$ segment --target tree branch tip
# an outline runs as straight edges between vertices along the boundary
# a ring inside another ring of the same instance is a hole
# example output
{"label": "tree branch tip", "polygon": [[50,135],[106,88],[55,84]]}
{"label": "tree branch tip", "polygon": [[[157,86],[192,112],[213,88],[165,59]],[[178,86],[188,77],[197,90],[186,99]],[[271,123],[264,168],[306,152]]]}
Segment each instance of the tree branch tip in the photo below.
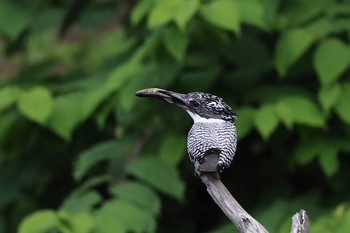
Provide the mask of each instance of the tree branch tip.
{"label": "tree branch tip", "polygon": [[301,209],[301,210],[293,215],[292,220],[292,226],[291,233],[308,233],[310,232],[309,227],[309,221],[308,216],[305,210],[303,209]]}

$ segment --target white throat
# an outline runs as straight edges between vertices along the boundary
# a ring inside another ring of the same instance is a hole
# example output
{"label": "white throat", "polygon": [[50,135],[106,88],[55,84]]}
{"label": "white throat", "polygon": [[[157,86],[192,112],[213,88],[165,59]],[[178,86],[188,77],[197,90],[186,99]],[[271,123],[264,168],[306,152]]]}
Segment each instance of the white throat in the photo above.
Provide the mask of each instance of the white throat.
{"label": "white throat", "polygon": [[186,110],[191,117],[193,119],[194,123],[200,123],[198,122],[205,123],[224,123],[225,121],[226,120],[212,118],[208,118],[202,117],[197,114],[190,111]]}

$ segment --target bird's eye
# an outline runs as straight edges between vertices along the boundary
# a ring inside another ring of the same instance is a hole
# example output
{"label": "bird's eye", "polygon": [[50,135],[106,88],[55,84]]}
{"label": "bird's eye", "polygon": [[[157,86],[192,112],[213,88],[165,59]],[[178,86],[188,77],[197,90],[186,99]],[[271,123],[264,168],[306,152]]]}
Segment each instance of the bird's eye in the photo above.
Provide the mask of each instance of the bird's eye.
{"label": "bird's eye", "polygon": [[199,102],[198,102],[194,100],[191,100],[189,101],[191,105],[192,106],[195,108],[198,108],[200,106]]}

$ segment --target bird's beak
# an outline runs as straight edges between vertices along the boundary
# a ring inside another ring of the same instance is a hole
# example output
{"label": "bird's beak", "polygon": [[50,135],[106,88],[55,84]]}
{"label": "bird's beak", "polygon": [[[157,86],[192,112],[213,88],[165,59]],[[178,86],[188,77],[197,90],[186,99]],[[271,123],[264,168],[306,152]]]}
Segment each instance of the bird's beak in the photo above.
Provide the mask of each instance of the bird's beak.
{"label": "bird's beak", "polygon": [[136,92],[136,96],[141,97],[152,97],[160,99],[172,104],[174,104],[182,108],[187,109],[187,107],[186,94],[183,94],[170,91],[162,89],[156,88],[148,88]]}

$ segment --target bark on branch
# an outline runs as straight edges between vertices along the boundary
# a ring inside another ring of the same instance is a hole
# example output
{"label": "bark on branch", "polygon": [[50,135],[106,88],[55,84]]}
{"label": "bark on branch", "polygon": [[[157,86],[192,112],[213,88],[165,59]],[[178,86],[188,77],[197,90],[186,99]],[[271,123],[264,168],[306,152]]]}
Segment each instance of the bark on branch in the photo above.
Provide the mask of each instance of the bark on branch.
{"label": "bark on branch", "polygon": [[[224,213],[235,226],[239,232],[244,233],[268,233],[264,226],[247,213],[235,199],[227,189],[218,177],[218,175],[213,173],[202,173],[197,175],[199,175],[202,181],[206,186],[209,194],[215,202],[221,209]],[[293,216],[292,228],[291,233],[309,233],[308,218],[305,211],[301,209],[301,211]]]}
{"label": "bark on branch", "polygon": [[241,233],[269,233],[262,225],[246,212],[230,193],[221,181],[215,174],[211,173],[201,173],[200,177],[207,188],[207,190],[210,195],[215,202],[229,219]]}
{"label": "bark on branch", "polygon": [[302,209],[292,217],[292,226],[291,233],[309,233],[309,224],[308,217],[305,210]]}

